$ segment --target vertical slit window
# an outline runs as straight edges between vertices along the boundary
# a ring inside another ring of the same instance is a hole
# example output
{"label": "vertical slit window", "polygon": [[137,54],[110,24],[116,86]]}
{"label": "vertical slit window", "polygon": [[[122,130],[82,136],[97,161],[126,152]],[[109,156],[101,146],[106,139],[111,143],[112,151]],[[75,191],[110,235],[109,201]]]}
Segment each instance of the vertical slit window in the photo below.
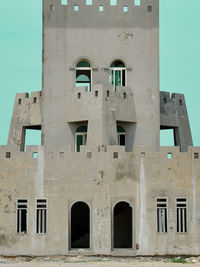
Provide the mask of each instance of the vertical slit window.
{"label": "vertical slit window", "polygon": [[26,200],[19,200],[21,199],[17,200],[17,233],[27,233],[27,219],[28,205],[28,201]]}
{"label": "vertical slit window", "polygon": [[187,231],[187,200],[186,198],[177,198],[176,201],[176,206],[177,222],[177,232],[180,233],[186,233]]}
{"label": "vertical slit window", "polygon": [[43,234],[47,232],[47,200],[45,199],[37,199],[36,217],[36,233],[41,234]]}
{"label": "vertical slit window", "polygon": [[157,201],[157,232],[160,233],[167,233],[167,198],[158,198]]}

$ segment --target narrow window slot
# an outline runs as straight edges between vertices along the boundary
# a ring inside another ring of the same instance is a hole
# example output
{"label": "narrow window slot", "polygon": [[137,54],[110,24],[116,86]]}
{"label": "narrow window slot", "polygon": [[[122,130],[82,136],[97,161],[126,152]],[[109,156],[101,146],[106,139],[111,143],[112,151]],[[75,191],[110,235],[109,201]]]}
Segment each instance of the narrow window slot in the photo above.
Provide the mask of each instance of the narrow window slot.
{"label": "narrow window slot", "polygon": [[41,234],[45,234],[47,231],[47,200],[45,199],[37,199],[36,214],[36,233]]}
{"label": "narrow window slot", "polygon": [[27,233],[27,217],[28,205],[28,201],[24,199],[21,199],[17,200],[17,233]]}

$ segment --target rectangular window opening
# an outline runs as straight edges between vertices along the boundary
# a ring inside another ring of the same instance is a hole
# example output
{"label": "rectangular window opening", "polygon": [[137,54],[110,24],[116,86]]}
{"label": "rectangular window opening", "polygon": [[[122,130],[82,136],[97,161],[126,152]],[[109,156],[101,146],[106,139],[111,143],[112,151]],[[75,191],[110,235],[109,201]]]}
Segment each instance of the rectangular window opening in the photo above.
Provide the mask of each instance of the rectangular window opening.
{"label": "rectangular window opening", "polygon": [[86,0],[86,5],[92,5],[92,0]]}
{"label": "rectangular window opening", "polygon": [[39,126],[26,127],[23,128],[23,133],[21,143],[21,151],[26,151],[26,146],[40,146],[41,144],[42,135],[41,130],[41,125],[37,125]]}
{"label": "rectangular window opening", "polygon": [[11,158],[11,152],[6,152],[6,158]]}
{"label": "rectangular window opening", "polygon": [[17,233],[27,233],[27,217],[28,205],[28,201],[23,199],[19,199],[18,201],[17,199]]}
{"label": "rectangular window opening", "polygon": [[35,159],[39,158],[38,157],[38,153],[37,152],[33,152],[32,157]]}
{"label": "rectangular window opening", "polygon": [[146,153],[145,152],[141,152],[140,154],[141,158],[145,158]]}
{"label": "rectangular window opening", "polygon": [[126,92],[123,93],[123,98],[126,99]]}
{"label": "rectangular window opening", "polygon": [[110,95],[110,93],[107,89],[107,97],[111,96]]}
{"label": "rectangular window opening", "polygon": [[185,198],[177,198],[176,201],[176,205],[177,221],[177,232],[180,233],[186,233],[187,231],[187,199]]}
{"label": "rectangular window opening", "polygon": [[117,0],[110,0],[110,6],[116,6],[117,4]]}
{"label": "rectangular window opening", "polygon": [[152,12],[152,6],[148,6],[147,9],[148,12]]}
{"label": "rectangular window opening", "polygon": [[91,152],[87,152],[87,158],[91,158],[92,157],[92,153]]}
{"label": "rectangular window opening", "polygon": [[33,103],[37,103],[37,97],[34,97],[33,99]]}
{"label": "rectangular window opening", "polygon": [[81,98],[81,94],[82,93],[78,92],[77,97],[79,100]]}
{"label": "rectangular window opening", "polygon": [[67,5],[67,3],[68,5],[67,0],[61,0],[61,5]]}
{"label": "rectangular window opening", "polygon": [[179,99],[179,105],[182,106],[183,104],[182,99]]}
{"label": "rectangular window opening", "polygon": [[104,7],[105,6],[101,5],[99,7],[99,12],[103,12],[104,11]]}
{"label": "rectangular window opening", "polygon": [[95,97],[98,97],[98,91],[95,91]]}
{"label": "rectangular window opening", "polygon": [[118,152],[114,152],[113,154],[113,158],[116,159],[118,158]]}
{"label": "rectangular window opening", "polygon": [[18,99],[18,105],[21,105],[22,101],[22,99]]}
{"label": "rectangular window opening", "polygon": [[140,6],[141,4],[141,0],[134,0],[134,5],[136,6]]}
{"label": "rectangular window opening", "polygon": [[172,153],[168,153],[168,159],[172,159]]}
{"label": "rectangular window opening", "polygon": [[60,152],[60,158],[64,158],[64,152]]}
{"label": "rectangular window opening", "polygon": [[126,13],[128,12],[128,6],[123,6],[123,12]]}
{"label": "rectangular window opening", "polygon": [[47,233],[47,200],[45,199],[37,199],[36,216],[36,233],[41,234],[43,234]]}
{"label": "rectangular window opening", "polygon": [[74,5],[74,10],[75,12],[79,11],[79,6],[78,5]]}
{"label": "rectangular window opening", "polygon": [[198,159],[199,157],[199,153],[194,153],[194,159]]}
{"label": "rectangular window opening", "polygon": [[54,11],[55,7],[54,5],[50,5],[50,11]]}
{"label": "rectangular window opening", "polygon": [[175,130],[173,129],[167,129],[163,128],[163,130],[161,127],[160,132],[160,146],[175,146]]}
{"label": "rectangular window opening", "polygon": [[157,198],[157,232],[160,233],[167,233],[167,198]]}

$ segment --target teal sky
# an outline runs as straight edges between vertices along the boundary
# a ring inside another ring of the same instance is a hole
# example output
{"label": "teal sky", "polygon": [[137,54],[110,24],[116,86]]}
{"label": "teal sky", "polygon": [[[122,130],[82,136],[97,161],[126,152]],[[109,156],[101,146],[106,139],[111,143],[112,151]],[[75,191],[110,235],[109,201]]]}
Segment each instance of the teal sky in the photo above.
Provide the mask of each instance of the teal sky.
{"label": "teal sky", "polygon": [[[0,99],[0,145],[6,145],[14,101],[16,92],[28,92],[41,90],[42,42],[42,0],[9,0],[1,1],[0,14],[0,89],[1,94]],[[200,125],[199,121],[200,111],[200,103],[199,105],[200,94],[200,0],[160,0],[160,90],[185,94],[191,127],[194,145],[200,145]],[[169,145],[171,141],[162,135],[162,145]]]}

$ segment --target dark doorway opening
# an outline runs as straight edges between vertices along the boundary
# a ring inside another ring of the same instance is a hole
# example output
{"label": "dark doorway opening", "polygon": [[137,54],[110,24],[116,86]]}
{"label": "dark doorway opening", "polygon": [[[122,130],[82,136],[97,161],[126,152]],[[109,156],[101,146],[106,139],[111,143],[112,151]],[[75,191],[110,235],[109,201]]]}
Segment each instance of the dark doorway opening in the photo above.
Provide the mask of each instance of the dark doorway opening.
{"label": "dark doorway opening", "polygon": [[125,202],[120,202],[116,204],[114,208],[114,248],[132,248],[132,208],[129,203]]}
{"label": "dark doorway opening", "polygon": [[73,205],[71,209],[71,247],[72,249],[85,248],[90,248],[90,210],[87,204],[81,201],[74,204]]}

